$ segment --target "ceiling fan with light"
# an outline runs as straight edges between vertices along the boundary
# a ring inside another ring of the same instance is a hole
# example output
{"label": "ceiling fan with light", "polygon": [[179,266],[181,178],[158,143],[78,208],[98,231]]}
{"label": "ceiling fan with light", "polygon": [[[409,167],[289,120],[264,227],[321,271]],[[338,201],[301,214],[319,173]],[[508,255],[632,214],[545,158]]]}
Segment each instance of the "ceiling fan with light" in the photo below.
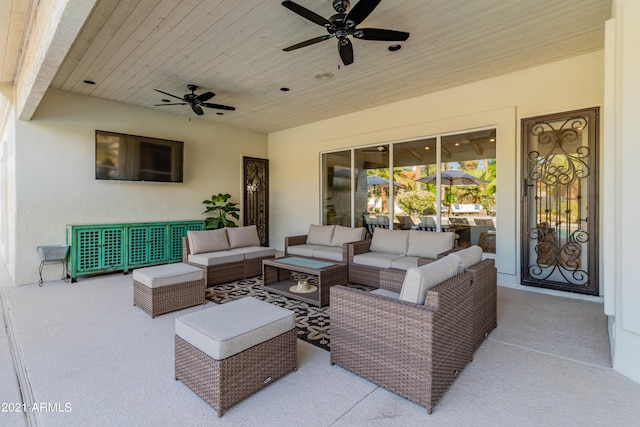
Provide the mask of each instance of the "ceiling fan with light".
{"label": "ceiling fan with light", "polygon": [[310,39],[293,45],[282,50],[289,51],[315,44],[328,39],[336,37],[338,41],[338,49],[340,57],[345,66],[354,63],[353,47],[349,36],[364,40],[393,41],[404,41],[408,39],[410,33],[398,31],[374,28],[357,28],[373,11],[382,0],[360,0],[349,12],[345,13],[350,4],[349,0],[332,0],[333,7],[337,13],[327,19],[292,1],[283,1],[282,5],[306,19],[325,28],[329,34]]}
{"label": "ceiling fan with light", "polygon": [[177,96],[157,89],[153,90],[174,98],[180,99],[182,102],[158,104],[153,105],[156,106],[183,105],[189,105],[193,111],[198,115],[204,115],[203,107],[225,110],[230,111],[234,111],[235,107],[224,105],[205,102],[207,101],[215,96],[215,93],[211,92],[206,92],[197,96],[195,92],[198,88],[198,86],[192,84],[188,84],[187,87],[191,92],[186,94],[182,97]]}

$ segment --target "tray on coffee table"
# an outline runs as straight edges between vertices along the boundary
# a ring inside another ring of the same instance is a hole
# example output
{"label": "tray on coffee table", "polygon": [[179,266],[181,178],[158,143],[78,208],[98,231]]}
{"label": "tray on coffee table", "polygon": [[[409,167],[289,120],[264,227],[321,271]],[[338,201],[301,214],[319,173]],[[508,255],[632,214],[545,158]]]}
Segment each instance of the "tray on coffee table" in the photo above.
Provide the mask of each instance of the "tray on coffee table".
{"label": "tray on coffee table", "polygon": [[[263,260],[263,285],[265,290],[321,307],[329,304],[329,288],[335,285],[347,283],[347,265],[343,263],[299,257],[286,257],[282,258]],[[317,276],[317,291],[306,293],[300,293],[289,290],[299,283],[290,277],[292,272],[304,273],[310,275]]]}

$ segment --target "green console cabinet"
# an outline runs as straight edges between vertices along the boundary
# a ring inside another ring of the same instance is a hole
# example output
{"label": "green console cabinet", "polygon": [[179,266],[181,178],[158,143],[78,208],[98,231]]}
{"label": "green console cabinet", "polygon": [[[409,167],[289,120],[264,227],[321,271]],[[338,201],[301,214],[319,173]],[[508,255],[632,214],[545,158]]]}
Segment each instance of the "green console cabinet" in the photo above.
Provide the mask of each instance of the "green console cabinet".
{"label": "green console cabinet", "polygon": [[182,261],[182,237],[186,236],[189,230],[205,230],[205,221],[174,221],[172,222],[161,222],[114,224],[67,225],[66,234],[67,244],[71,246],[69,253],[68,272],[73,282],[77,280],[77,276],[83,275],[122,271],[127,272],[131,269],[141,267]]}

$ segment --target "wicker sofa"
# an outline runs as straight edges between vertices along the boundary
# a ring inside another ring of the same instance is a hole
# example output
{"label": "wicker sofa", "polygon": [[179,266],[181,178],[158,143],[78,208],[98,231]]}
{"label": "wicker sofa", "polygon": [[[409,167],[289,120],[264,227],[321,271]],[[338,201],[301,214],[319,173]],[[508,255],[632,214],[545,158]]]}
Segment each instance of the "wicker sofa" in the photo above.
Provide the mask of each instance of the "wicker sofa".
{"label": "wicker sofa", "polygon": [[331,287],[331,362],[426,408],[429,413],[458,375],[471,360],[475,351],[482,341],[496,326],[496,273],[493,260],[475,261],[477,250],[471,255],[460,252],[449,255],[427,265],[409,269],[399,293],[384,288],[369,292],[343,286]]}
{"label": "wicker sofa", "polygon": [[386,276],[391,276],[395,280],[402,280],[407,269],[431,263],[454,249],[456,233],[452,232],[434,232],[418,230],[391,230],[376,228],[371,239],[347,244],[347,257],[349,277],[350,282],[379,287]]}
{"label": "wicker sofa", "polygon": [[276,249],[261,246],[256,227],[254,225],[244,227],[224,228],[215,230],[195,231],[188,231],[187,236],[183,238],[183,262],[205,269],[205,286],[209,287],[214,285],[251,277],[262,275],[262,260],[276,257]]}
{"label": "wicker sofa", "polygon": [[347,249],[346,244],[351,242],[360,241],[365,238],[366,230],[364,227],[360,227],[352,228],[339,225],[325,225],[321,226],[311,224],[306,235],[301,235],[285,237],[285,255],[293,255],[324,259],[341,262],[347,262]]}

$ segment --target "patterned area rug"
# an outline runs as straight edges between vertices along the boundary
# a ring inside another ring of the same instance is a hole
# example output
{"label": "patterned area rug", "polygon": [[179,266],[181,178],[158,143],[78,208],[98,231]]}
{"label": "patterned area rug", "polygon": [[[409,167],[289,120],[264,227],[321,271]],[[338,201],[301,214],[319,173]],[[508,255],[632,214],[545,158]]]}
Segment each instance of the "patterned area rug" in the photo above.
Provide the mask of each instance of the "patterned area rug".
{"label": "patterned area rug", "polygon": [[[296,312],[296,323],[297,333],[299,338],[325,350],[330,351],[330,305],[321,308],[277,294],[271,293],[262,288],[262,277],[258,277],[214,286],[206,290],[206,299],[215,303],[222,304],[247,296],[251,296]],[[364,285],[349,284],[348,286],[368,291],[375,289]],[[314,284],[314,277],[308,277],[310,284]]]}

